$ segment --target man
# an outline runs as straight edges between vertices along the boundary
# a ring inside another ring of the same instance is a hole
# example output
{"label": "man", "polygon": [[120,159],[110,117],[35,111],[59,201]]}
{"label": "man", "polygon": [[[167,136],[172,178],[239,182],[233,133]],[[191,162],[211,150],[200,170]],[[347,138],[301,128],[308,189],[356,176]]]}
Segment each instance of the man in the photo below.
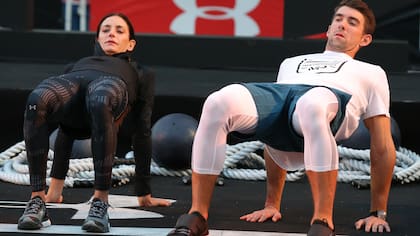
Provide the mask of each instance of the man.
{"label": "man", "polygon": [[305,167],[312,193],[314,208],[308,235],[334,235],[333,210],[339,159],[336,141],[348,138],[358,126],[359,119],[363,119],[371,135],[371,200],[370,215],[357,221],[355,225],[358,230],[364,227],[365,231],[378,232],[390,231],[390,227],[386,220],[387,205],[396,153],[391,134],[391,127],[389,109],[390,96],[388,83],[385,72],[378,66],[362,62],[354,59],[359,49],[371,43],[375,25],[374,14],[362,0],[344,0],[336,7],[331,23],[328,28],[325,52],[286,59],[280,66],[277,83],[254,83],[230,85],[210,95],[206,100],[194,142],[192,156],[192,205],[188,214],[181,215],[174,230],[168,235],[208,235],[207,217],[215,182],[224,165],[226,137],[230,131],[249,135],[266,143],[265,156],[267,175],[267,194],[264,209],[242,216],[241,219],[252,222],[262,222],[270,218],[274,221],[281,219],[280,208],[281,198],[285,182],[286,171]]}

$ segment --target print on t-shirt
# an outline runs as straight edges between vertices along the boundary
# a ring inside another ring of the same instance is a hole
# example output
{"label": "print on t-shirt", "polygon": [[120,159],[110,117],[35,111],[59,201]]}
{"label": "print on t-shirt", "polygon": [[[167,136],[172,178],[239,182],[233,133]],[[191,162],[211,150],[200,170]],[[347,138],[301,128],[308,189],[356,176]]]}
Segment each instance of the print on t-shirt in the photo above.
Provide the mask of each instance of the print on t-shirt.
{"label": "print on t-shirt", "polygon": [[325,60],[325,61],[321,60],[303,59],[299,64],[297,69],[297,73],[334,73],[338,72],[343,65],[348,61],[345,60],[339,60],[329,61]]}

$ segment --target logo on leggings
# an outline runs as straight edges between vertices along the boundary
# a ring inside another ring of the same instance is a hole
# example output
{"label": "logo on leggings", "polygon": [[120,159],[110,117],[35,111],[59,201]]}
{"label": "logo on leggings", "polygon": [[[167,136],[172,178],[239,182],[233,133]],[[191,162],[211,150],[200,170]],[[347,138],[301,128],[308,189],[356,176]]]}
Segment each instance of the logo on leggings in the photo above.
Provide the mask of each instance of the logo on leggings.
{"label": "logo on leggings", "polygon": [[[172,0],[183,12],[172,21],[169,28],[174,32],[180,34],[195,34],[196,24],[196,20],[200,18],[215,21],[230,19],[234,21],[234,36],[257,36],[260,32],[259,26],[255,20],[247,14],[256,8],[260,4],[260,0],[236,0],[234,8],[222,6],[198,6],[196,0]],[[213,12],[217,12],[221,14],[210,14]]]}
{"label": "logo on leggings", "polygon": [[307,59],[303,59],[299,64],[297,69],[297,73],[334,73],[338,72],[341,68],[347,61],[333,60],[335,61],[328,61]]}
{"label": "logo on leggings", "polygon": [[36,105],[28,105],[28,110],[36,110]]}

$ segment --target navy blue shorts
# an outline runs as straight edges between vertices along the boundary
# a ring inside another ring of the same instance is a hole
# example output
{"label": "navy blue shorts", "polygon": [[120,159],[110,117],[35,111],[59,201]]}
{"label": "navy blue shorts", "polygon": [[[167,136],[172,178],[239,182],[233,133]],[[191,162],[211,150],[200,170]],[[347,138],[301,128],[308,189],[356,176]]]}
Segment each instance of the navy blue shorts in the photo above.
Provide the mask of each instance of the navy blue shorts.
{"label": "navy blue shorts", "polygon": [[[292,123],[292,116],[295,109],[297,100],[305,93],[312,88],[321,86],[303,85],[298,84],[294,85],[269,83],[244,83],[243,85],[249,90],[252,95],[255,102],[259,118],[257,128],[255,133],[251,138],[259,140],[276,149],[284,151],[303,152],[304,144],[304,140],[294,129]],[[340,126],[344,118],[346,106],[351,97],[351,95],[336,89],[325,87],[332,91],[337,97],[339,104],[337,115],[329,124],[334,135]]]}

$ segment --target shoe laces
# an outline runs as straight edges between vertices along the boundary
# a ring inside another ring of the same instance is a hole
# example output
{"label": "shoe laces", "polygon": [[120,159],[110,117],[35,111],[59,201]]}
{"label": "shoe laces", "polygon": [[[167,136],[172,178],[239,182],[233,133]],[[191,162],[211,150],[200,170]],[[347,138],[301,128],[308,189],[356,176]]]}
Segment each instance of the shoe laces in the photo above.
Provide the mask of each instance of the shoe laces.
{"label": "shoe laces", "polygon": [[25,214],[38,214],[39,211],[43,208],[44,204],[44,203],[41,198],[37,197],[33,197],[28,203],[28,205],[26,209],[25,210]]}
{"label": "shoe laces", "polygon": [[91,206],[89,212],[89,216],[97,217],[98,218],[103,218],[105,214],[106,216],[107,210],[109,205],[106,203],[98,199],[93,199],[91,202]]}

